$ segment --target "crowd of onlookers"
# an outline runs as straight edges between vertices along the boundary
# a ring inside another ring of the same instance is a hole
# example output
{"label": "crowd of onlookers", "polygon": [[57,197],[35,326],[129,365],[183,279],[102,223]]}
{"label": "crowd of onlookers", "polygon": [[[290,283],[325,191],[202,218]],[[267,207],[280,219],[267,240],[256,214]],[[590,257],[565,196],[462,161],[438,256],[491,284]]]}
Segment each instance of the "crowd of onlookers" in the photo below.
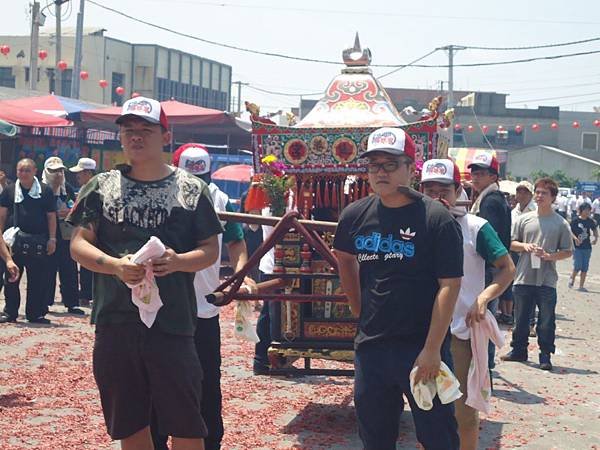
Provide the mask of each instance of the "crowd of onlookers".
{"label": "crowd of onlookers", "polygon": [[[67,180],[67,170],[73,175],[79,188],[94,176],[97,162],[90,158],[81,158],[75,166],[68,169],[59,157],[51,156],[45,160],[41,176],[33,160],[26,158],[19,161],[16,168],[16,179],[14,183],[9,182],[4,172],[0,172],[0,230],[5,241],[11,245],[11,252],[6,261],[1,262],[0,287],[4,287],[5,306],[0,316],[0,323],[17,321],[21,299],[20,283],[23,273],[27,272],[26,319],[33,323],[49,324],[50,320],[45,317],[55,300],[57,274],[61,301],[69,314],[85,315],[80,306],[89,306],[92,299],[92,273],[84,268],[79,268],[70,253],[70,240],[73,227],[64,220],[76,201],[77,191]],[[6,253],[6,246],[2,242],[2,250]]]}

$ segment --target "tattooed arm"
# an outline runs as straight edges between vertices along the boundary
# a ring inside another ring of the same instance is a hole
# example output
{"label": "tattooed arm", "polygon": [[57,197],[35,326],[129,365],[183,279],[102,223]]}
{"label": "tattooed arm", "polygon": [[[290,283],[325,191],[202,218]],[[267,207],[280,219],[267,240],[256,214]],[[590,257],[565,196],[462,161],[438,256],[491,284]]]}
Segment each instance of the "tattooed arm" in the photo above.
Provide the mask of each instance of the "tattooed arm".
{"label": "tattooed arm", "polygon": [[90,224],[85,227],[77,227],[73,233],[70,246],[72,258],[90,271],[104,274],[115,275],[124,282],[132,284],[138,284],[144,278],[144,267],[131,262],[132,255],[127,255],[121,258],[112,257],[102,251],[95,246],[97,236],[93,225]]}

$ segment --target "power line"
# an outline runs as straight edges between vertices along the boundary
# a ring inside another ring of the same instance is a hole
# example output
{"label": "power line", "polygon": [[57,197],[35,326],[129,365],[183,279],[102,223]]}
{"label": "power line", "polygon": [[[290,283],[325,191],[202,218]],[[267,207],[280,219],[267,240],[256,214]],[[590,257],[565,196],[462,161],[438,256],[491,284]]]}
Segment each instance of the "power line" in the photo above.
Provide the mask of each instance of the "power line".
{"label": "power line", "polygon": [[600,95],[600,92],[591,92],[593,93],[589,93],[577,95],[572,95],[564,96],[552,97],[533,99],[522,100],[516,101],[507,102],[507,104],[517,104],[533,102],[541,101],[554,100],[570,98],[574,98],[587,96],[594,95]]}
{"label": "power line", "polygon": [[[524,23],[569,24],[582,25],[598,25],[600,22],[584,21],[567,21],[538,19],[524,18],[526,19],[493,17],[440,15],[409,13],[397,13],[390,11],[356,10],[332,9],[303,8],[293,7],[286,7],[275,5],[254,5],[218,2],[187,0],[170,0],[169,3],[173,3],[210,6],[225,8],[263,9],[271,11],[284,11],[306,13],[333,14],[337,16],[344,15],[358,15],[362,17],[369,16],[398,17],[425,19],[429,21],[432,19],[475,21],[507,22]],[[145,0],[150,1],[164,3],[164,0]]]}
{"label": "power line", "polygon": [[438,51],[438,49],[437,48],[407,64],[397,68],[385,74],[378,77],[376,78],[379,80],[390,75],[395,73],[407,67],[412,66],[418,62]]}
{"label": "power line", "polygon": [[[151,27],[184,37],[203,42],[212,45],[248,53],[281,58],[289,60],[293,60],[334,65],[343,65],[343,62],[333,61],[293,56],[279,53],[256,50],[218,42],[185,33],[137,18],[125,13],[109,7],[100,4],[93,0],[88,0],[88,2],[98,7]],[[553,60],[570,57],[588,55],[600,53],[600,49],[596,51],[582,52],[568,54],[537,57],[516,60],[479,63],[455,64],[454,67],[477,67],[503,65],[531,62],[541,60]],[[414,67],[425,68],[448,68],[448,65],[399,64],[372,64],[371,67],[396,68]]]}
{"label": "power line", "polygon": [[281,96],[289,96],[294,97],[303,96],[307,96],[322,95],[323,91],[318,92],[306,93],[290,93],[273,91],[256,87],[255,85],[249,84],[248,83],[247,87],[253,90],[264,93],[269,94]]}
{"label": "power line", "polygon": [[479,50],[502,51],[515,51],[526,50],[539,49],[552,48],[575,45],[592,42],[600,41],[600,37],[596,37],[583,40],[566,42],[562,43],[547,44],[532,46],[505,47],[496,47],[474,46],[464,46],[468,49]]}

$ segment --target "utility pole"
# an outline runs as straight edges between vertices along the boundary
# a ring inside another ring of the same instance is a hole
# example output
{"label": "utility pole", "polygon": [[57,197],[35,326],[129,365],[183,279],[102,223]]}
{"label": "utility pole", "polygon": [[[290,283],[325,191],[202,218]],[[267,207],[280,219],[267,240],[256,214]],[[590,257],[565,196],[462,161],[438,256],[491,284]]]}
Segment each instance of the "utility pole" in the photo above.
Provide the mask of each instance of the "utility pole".
{"label": "utility pole", "polygon": [[80,90],[80,77],[82,57],[83,35],[84,10],[85,0],[80,0],[79,11],[77,17],[76,39],[75,46],[75,52],[72,76],[71,91],[71,97],[77,99],[79,98]]}
{"label": "utility pole", "polygon": [[237,113],[241,115],[241,87],[249,85],[249,83],[244,83],[240,81],[236,81],[231,84],[237,84]]}
{"label": "utility pole", "polygon": [[55,63],[54,75],[55,83],[55,91],[57,95],[63,95],[62,90],[62,72],[58,68],[58,63],[62,58],[62,47],[61,43],[62,39],[61,22],[62,19],[61,14],[61,7],[62,3],[67,0],[57,0],[54,2],[55,6],[56,28],[55,34],[56,36]]}
{"label": "utility pole", "polygon": [[[447,108],[449,109],[454,108],[455,104],[454,100],[453,83],[453,68],[454,64],[453,60],[455,52],[466,49],[467,48],[463,46],[451,45],[447,45],[447,46],[439,48],[439,50],[444,50],[448,52],[448,85]],[[453,130],[451,127],[449,135],[449,147],[453,147]]]}
{"label": "utility pole", "polygon": [[39,42],[40,13],[40,4],[37,0],[33,2],[31,11],[32,23],[31,29],[30,52],[30,64],[29,83],[31,91],[37,89],[38,54]]}

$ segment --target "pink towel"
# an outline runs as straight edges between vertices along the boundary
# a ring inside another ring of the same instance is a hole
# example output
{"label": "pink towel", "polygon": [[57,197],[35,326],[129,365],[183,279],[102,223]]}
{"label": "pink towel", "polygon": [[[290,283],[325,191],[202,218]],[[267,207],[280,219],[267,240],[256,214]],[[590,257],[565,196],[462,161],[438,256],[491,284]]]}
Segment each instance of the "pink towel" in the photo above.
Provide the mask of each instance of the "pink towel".
{"label": "pink towel", "polygon": [[467,387],[467,394],[466,405],[484,413],[489,415],[490,407],[491,385],[488,368],[488,343],[490,340],[498,347],[504,346],[504,336],[500,330],[496,321],[492,313],[488,310],[483,321],[472,323],[471,328],[470,338],[472,354],[472,359],[468,374]]}

